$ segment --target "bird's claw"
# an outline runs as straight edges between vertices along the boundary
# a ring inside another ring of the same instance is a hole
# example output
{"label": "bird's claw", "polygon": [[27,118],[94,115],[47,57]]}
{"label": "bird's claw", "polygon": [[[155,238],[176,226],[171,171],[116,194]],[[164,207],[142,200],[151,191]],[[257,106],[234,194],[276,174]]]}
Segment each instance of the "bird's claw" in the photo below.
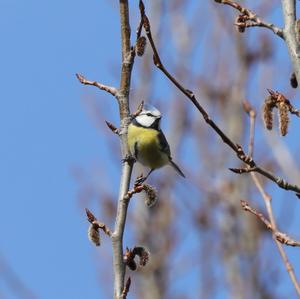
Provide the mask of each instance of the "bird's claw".
{"label": "bird's claw", "polygon": [[142,173],[141,175],[136,178],[134,185],[135,186],[141,185],[146,181],[147,177],[144,177]]}
{"label": "bird's claw", "polygon": [[136,161],[136,160],[132,155],[128,154],[127,154],[123,160],[122,158],[122,163],[125,163],[126,162],[133,165]]}

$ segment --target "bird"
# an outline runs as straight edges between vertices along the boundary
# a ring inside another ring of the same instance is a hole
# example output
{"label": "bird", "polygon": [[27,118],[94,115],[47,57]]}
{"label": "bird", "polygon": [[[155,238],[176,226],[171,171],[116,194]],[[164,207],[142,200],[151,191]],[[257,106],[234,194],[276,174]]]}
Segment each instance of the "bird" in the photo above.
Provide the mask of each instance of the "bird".
{"label": "bird", "polygon": [[140,180],[140,182],[144,182],[154,170],[162,167],[166,165],[170,165],[180,175],[185,178],[185,176],[176,163],[172,160],[170,148],[166,138],[160,127],[160,124],[162,116],[159,110],[149,104],[145,104],[141,112],[132,119],[128,127],[127,138],[129,150],[134,159],[143,165],[150,168],[148,175]]}

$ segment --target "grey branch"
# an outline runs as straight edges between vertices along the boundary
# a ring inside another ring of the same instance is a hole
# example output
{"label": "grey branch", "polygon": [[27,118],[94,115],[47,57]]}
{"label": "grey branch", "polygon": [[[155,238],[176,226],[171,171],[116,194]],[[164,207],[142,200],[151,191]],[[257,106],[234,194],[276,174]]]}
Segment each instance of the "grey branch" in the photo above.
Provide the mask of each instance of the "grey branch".
{"label": "grey branch", "polygon": [[300,79],[300,46],[298,42],[297,43],[296,28],[296,7],[295,0],[281,0],[284,20],[284,28],[283,32],[286,43],[293,66],[296,76],[298,83]]}
{"label": "grey branch", "polygon": [[120,86],[116,95],[119,105],[120,118],[121,124],[119,133],[122,158],[123,163],[120,184],[116,218],[114,230],[112,234],[113,259],[114,279],[114,299],[121,299],[124,288],[126,266],[123,260],[123,236],[125,228],[127,212],[129,200],[124,197],[128,193],[132,170],[133,162],[125,158],[130,155],[127,142],[127,129],[130,121],[129,100],[129,94],[132,68],[134,60],[134,56],[131,50],[130,39],[129,6],[127,0],[119,0],[120,14],[121,35],[122,55],[122,62],[121,71]]}

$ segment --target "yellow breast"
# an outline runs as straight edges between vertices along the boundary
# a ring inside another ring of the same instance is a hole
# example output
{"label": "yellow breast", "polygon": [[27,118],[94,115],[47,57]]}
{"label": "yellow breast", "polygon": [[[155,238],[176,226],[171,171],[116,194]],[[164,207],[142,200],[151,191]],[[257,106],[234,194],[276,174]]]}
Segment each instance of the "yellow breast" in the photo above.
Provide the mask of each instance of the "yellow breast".
{"label": "yellow breast", "polygon": [[128,128],[128,145],[131,153],[138,161],[144,165],[150,167],[148,168],[154,169],[159,168],[169,163],[169,158],[167,154],[161,151],[161,149],[158,137],[159,132],[156,130],[150,128],[146,128],[140,127],[130,124]]}

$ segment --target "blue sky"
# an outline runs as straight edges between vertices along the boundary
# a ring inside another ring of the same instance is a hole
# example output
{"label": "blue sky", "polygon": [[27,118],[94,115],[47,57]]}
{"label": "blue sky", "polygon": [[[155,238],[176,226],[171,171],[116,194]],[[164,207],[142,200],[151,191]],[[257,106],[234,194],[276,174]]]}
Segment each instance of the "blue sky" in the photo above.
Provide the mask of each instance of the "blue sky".
{"label": "blue sky", "polygon": [[[114,34],[118,34],[118,22],[110,22],[110,34],[106,29],[108,19],[102,16],[116,17],[117,10],[107,1],[30,1],[0,0],[1,67],[0,78],[1,84],[0,135],[2,140],[0,149],[1,163],[0,175],[1,185],[0,196],[1,200],[0,219],[0,254],[29,288],[40,298],[93,298],[93,294],[102,293],[97,282],[96,270],[91,253],[94,249],[86,238],[87,225],[82,209],[78,206],[76,194],[78,187],[71,173],[72,166],[89,164],[102,151],[100,135],[87,114],[81,99],[83,88],[75,78],[75,72],[82,72],[101,79],[101,69],[106,68],[111,63],[114,52],[119,50],[114,40]],[[6,298],[21,298],[9,291],[1,293],[6,288],[0,274],[0,293]],[[113,105],[112,98],[103,99]],[[109,74],[104,77],[110,79]]]}

